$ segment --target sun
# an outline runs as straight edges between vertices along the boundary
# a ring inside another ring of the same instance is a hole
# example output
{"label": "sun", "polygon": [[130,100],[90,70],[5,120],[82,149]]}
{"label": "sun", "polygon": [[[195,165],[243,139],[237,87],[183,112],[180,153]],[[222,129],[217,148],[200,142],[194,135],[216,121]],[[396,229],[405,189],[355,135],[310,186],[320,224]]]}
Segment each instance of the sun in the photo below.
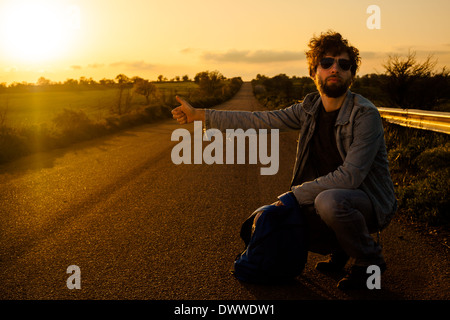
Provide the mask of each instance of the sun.
{"label": "sun", "polygon": [[18,1],[16,0],[2,8],[3,14],[2,29],[3,37],[2,49],[14,59],[29,62],[40,62],[53,59],[61,55],[67,47],[68,41],[67,33],[66,12],[56,1],[41,1],[37,0],[29,1]]}

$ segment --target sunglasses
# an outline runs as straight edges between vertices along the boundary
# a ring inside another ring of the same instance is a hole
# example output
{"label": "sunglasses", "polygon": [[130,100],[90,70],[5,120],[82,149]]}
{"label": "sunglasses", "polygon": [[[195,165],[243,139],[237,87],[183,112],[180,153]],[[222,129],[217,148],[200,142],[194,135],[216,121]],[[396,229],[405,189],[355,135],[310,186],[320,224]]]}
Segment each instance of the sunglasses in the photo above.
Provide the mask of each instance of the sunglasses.
{"label": "sunglasses", "polygon": [[337,59],[329,57],[325,57],[320,60],[320,66],[324,69],[328,69],[332,67],[334,64],[336,60],[341,70],[342,69],[344,71],[349,71],[352,66],[352,64],[350,60],[346,59]]}

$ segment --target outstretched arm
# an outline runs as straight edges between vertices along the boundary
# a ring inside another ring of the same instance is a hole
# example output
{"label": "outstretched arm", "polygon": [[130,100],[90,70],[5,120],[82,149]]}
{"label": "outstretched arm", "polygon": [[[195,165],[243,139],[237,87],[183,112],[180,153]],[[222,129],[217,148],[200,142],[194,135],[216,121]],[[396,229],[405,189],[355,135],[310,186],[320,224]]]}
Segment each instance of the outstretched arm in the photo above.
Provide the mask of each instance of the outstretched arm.
{"label": "outstretched arm", "polygon": [[174,119],[178,121],[179,124],[183,124],[190,123],[197,120],[204,122],[205,120],[205,110],[203,109],[198,109],[191,106],[188,102],[181,98],[177,96],[176,97],[177,101],[181,104],[180,106],[172,110],[172,114]]}
{"label": "outstretched arm", "polygon": [[189,103],[180,97],[176,96],[177,101],[182,105],[172,110],[173,118],[181,124],[186,124],[195,121],[202,121],[206,129],[213,128],[223,130],[237,128],[245,130],[250,128],[255,129],[278,129],[282,131],[296,130],[300,129],[305,115],[301,109],[301,104],[295,104],[285,109],[269,111],[244,111],[228,110],[200,109],[192,107]]}

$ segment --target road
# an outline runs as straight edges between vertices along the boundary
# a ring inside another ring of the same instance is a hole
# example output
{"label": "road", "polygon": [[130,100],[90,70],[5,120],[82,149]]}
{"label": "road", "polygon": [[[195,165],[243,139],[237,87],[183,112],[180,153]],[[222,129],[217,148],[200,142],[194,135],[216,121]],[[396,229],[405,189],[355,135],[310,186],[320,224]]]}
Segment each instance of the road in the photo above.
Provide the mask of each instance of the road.
{"label": "road", "polygon": [[[384,253],[389,268],[381,279],[381,290],[343,292],[335,287],[339,279],[323,275],[314,270],[315,263],[324,257],[310,253],[306,268],[294,283],[267,287],[241,283],[228,274],[233,258],[244,248],[239,233],[241,223],[255,208],[272,202],[288,189],[296,150],[296,132],[280,135],[280,169],[275,176],[260,176],[260,164],[219,165],[195,164],[174,165],[171,159],[171,150],[179,142],[171,141],[171,133],[178,128],[193,130],[193,125],[179,125],[172,119],[158,123],[134,128],[117,134],[78,144],[71,147],[29,156],[0,167],[0,299],[35,300],[39,299],[178,300],[244,300],[267,299],[350,300],[359,299],[428,300],[449,299],[449,249],[395,220],[383,233]],[[233,99],[217,108],[255,110],[264,109],[252,96],[250,83],[245,83],[240,91]],[[79,266],[81,273],[81,289],[68,289],[66,282],[70,275],[65,271],[69,265]]]}

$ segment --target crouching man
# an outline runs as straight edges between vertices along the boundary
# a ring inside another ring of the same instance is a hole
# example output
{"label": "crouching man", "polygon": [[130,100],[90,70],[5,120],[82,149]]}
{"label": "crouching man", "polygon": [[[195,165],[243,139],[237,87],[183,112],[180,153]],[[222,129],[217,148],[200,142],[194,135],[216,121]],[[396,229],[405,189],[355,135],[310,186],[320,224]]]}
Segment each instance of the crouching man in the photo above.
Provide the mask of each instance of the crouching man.
{"label": "crouching man", "polygon": [[256,112],[207,110],[194,108],[187,102],[179,98],[180,106],[173,110],[173,117],[181,124],[188,123],[198,120],[204,121],[206,128],[217,128],[222,131],[231,128],[279,129],[281,131],[296,130],[300,132],[291,188],[298,202],[302,206],[313,210],[313,216],[309,219],[319,221],[316,226],[312,223],[311,231],[317,242],[326,235],[315,227],[321,224],[331,233],[335,243],[329,245],[331,255],[328,260],[318,263],[315,268],[322,272],[343,271],[349,259],[353,257],[351,267],[347,275],[339,281],[338,287],[342,289],[359,288],[366,288],[368,266],[375,265],[383,272],[386,268],[381,245],[370,235],[386,228],[397,208],[397,204],[388,165],[387,155],[381,118],[377,109],[369,100],[349,90],[360,63],[359,51],[338,33],[329,31],[311,39],[306,53],[310,74],[319,92],[308,94],[302,102],[281,110]]}

